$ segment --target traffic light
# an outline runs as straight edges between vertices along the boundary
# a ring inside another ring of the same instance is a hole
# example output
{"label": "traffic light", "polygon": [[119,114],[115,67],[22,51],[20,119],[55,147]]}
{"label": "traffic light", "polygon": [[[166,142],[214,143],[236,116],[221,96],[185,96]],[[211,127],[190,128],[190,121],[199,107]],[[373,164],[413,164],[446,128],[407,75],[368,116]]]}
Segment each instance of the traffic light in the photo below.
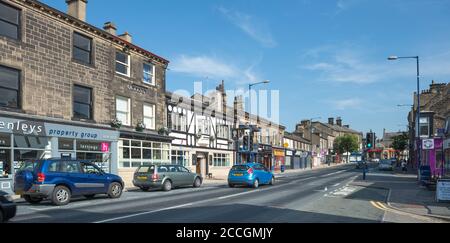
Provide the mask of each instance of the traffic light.
{"label": "traffic light", "polygon": [[367,133],[366,138],[366,145],[368,149],[371,149],[373,146],[373,133]]}

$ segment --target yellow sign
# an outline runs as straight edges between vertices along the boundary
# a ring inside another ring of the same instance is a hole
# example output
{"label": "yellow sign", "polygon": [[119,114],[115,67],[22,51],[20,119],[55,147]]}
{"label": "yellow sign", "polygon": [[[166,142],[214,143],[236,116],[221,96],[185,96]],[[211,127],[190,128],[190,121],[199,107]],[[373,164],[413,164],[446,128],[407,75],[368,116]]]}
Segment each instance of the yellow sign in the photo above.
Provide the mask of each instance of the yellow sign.
{"label": "yellow sign", "polygon": [[284,150],[275,150],[274,148],[273,152],[274,156],[285,156],[285,154]]}
{"label": "yellow sign", "polygon": [[284,143],[284,148],[288,148],[289,146],[289,144],[288,143]]}

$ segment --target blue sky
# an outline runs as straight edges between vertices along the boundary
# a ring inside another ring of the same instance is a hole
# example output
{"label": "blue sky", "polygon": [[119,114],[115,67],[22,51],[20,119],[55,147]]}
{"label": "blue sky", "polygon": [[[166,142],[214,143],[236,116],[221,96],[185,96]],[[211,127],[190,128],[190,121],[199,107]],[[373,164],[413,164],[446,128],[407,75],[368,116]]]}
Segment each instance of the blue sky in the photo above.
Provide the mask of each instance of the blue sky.
{"label": "blue sky", "polygon": [[[415,63],[411,58],[389,63],[385,58],[390,55],[417,55],[421,56],[422,80],[421,89],[426,89],[431,81],[450,82],[450,1],[446,0],[227,0],[166,0],[162,1],[136,0],[110,0],[106,1],[90,0],[88,4],[87,22],[99,27],[109,20],[117,24],[119,33],[130,32],[134,43],[171,61],[167,77],[168,90],[186,89],[193,92],[193,81],[203,81],[204,89],[212,89],[224,78],[227,89],[246,89],[246,83],[270,79],[270,84],[258,88],[280,90],[280,120],[291,132],[301,119],[320,116],[324,122],[329,117],[341,116],[345,124],[364,132],[373,129],[380,138],[383,128],[393,131],[406,128],[408,107],[398,108],[396,104],[412,104],[412,94],[416,90]],[[44,0],[45,3],[64,11],[66,7],[64,0]]]}

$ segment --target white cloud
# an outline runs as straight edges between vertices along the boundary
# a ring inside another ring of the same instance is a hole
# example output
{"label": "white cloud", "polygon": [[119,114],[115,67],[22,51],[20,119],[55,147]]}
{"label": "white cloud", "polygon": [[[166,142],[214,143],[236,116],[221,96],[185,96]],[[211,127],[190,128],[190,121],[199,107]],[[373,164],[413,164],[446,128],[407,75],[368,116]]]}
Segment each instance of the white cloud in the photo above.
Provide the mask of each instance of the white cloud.
{"label": "white cloud", "polygon": [[198,76],[205,77],[218,78],[222,78],[235,77],[239,71],[234,67],[222,61],[212,57],[204,56],[194,56],[180,55],[173,63],[171,69],[176,72]]}
{"label": "white cloud", "polygon": [[224,60],[214,57],[202,55],[198,56],[180,55],[174,59],[171,68],[171,70],[175,72],[197,77],[202,78],[209,77],[207,78],[225,79],[234,83],[239,86],[253,82],[261,81],[261,75],[254,70],[257,65],[262,61],[262,56],[253,64],[246,68],[238,68],[234,63],[232,64]]}
{"label": "white cloud", "polygon": [[267,25],[263,24],[261,20],[255,18],[255,17],[238,11],[230,10],[221,6],[216,9],[222,14],[230,21],[253,39],[257,41],[265,47],[273,47],[277,46],[277,43],[273,37]]}
{"label": "white cloud", "polygon": [[362,104],[362,100],[358,98],[348,98],[350,99],[346,99],[330,101],[337,110],[357,109],[361,108]]}

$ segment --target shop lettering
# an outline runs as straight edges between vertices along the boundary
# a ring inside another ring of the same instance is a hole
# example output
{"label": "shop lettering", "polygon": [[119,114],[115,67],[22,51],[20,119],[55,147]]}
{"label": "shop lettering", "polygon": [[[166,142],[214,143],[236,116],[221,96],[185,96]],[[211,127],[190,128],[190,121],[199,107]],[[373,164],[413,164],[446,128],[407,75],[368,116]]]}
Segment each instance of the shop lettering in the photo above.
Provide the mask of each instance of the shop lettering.
{"label": "shop lettering", "polygon": [[13,122],[6,122],[0,121],[0,129],[5,129],[5,128],[14,132],[24,134],[32,134],[36,133],[39,134],[43,132],[43,126],[38,123],[33,123],[21,121]]}
{"label": "shop lettering", "polygon": [[65,130],[59,130],[51,129],[50,131],[49,129],[49,134],[47,135],[52,136],[69,137],[80,138],[84,139],[85,138],[89,138],[96,139],[98,136],[98,134],[94,133],[88,133]]}

